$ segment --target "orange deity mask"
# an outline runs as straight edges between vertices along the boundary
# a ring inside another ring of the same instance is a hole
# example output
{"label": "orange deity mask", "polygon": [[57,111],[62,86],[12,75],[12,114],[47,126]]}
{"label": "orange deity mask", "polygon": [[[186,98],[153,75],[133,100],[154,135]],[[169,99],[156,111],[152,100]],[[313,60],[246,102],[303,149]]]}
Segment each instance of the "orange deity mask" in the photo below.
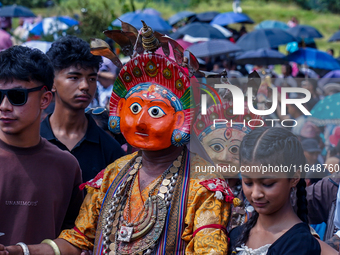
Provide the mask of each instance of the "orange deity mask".
{"label": "orange deity mask", "polygon": [[121,70],[115,82],[110,102],[110,111],[109,128],[115,133],[122,132],[128,143],[137,148],[148,150],[159,150],[167,148],[172,144],[177,146],[181,146],[188,142],[190,138],[190,127],[191,117],[193,113],[193,107],[190,100],[190,81],[184,70],[176,63],[170,59],[156,54],[151,53],[147,54],[143,54],[129,61]]}

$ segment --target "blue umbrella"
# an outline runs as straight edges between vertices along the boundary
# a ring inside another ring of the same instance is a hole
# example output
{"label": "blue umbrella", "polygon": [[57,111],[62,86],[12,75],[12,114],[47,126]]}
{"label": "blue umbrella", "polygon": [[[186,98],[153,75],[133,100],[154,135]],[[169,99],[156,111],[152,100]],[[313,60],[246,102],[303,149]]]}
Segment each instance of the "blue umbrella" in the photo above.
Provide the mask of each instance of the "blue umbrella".
{"label": "blue umbrella", "polygon": [[121,27],[121,20],[130,24],[136,28],[137,29],[141,29],[143,25],[141,21],[142,20],[147,24],[151,26],[154,31],[165,32],[171,30],[171,27],[165,20],[158,16],[145,13],[128,12],[119,17],[119,19],[114,20],[111,24],[113,25],[111,26]]}
{"label": "blue umbrella", "polygon": [[246,15],[247,14],[242,13],[226,12],[227,13],[222,13],[216,16],[211,22],[211,24],[217,24],[223,26],[235,23],[244,23],[253,24],[254,22],[251,18]]}
{"label": "blue umbrella", "polygon": [[321,100],[315,105],[311,111],[312,117],[309,118],[310,120],[320,126],[330,124],[340,125],[340,113],[339,109],[340,105],[340,93],[337,93],[332,95],[328,96]]}
{"label": "blue umbrella", "polygon": [[174,39],[178,39],[183,37],[186,35],[188,35],[195,38],[199,38],[220,39],[225,39],[226,37],[225,35],[216,28],[206,23],[195,22],[190,24],[189,24],[180,28],[174,33],[169,36]]}
{"label": "blue umbrella", "polygon": [[263,29],[255,30],[246,34],[245,34],[238,40],[236,44],[246,51],[251,50],[255,50],[263,48],[275,48],[279,46],[280,45],[290,43],[288,42],[296,41],[296,38],[289,33],[284,30],[277,28],[273,28],[271,29]]}
{"label": "blue umbrella", "polygon": [[257,25],[256,24],[255,29],[260,29],[273,28],[277,28],[284,29],[284,30],[289,28],[289,26],[285,23],[280,21],[272,20],[266,20],[264,21],[263,21]]}
{"label": "blue umbrella", "polygon": [[58,17],[51,17],[45,18],[41,21],[34,25],[34,26],[29,32],[35,35],[40,35],[45,34],[43,35],[53,34],[61,30],[67,30],[68,28],[79,24],[79,22],[78,21],[67,16],[60,16]]}
{"label": "blue umbrella", "polygon": [[300,48],[300,49],[292,53],[287,56],[287,60],[298,63],[299,64],[305,64],[309,67],[315,68],[319,69],[330,70],[340,69],[340,65],[338,61],[329,54],[325,52],[321,51],[311,48]]}
{"label": "blue umbrella", "polygon": [[36,17],[36,16],[29,8],[22,6],[14,4],[15,5],[4,6],[0,8],[0,17]]}
{"label": "blue umbrella", "polygon": [[285,58],[286,56],[283,54],[275,50],[267,49],[257,49],[259,50],[249,51],[244,53],[236,57],[236,62],[239,64],[248,64],[264,66],[280,64],[284,64],[288,62]]}
{"label": "blue umbrella", "polygon": [[235,44],[225,39],[213,39],[206,42],[197,43],[192,45],[187,48],[187,50],[191,52],[197,57],[203,57],[210,56],[223,55],[232,52],[241,51],[241,48],[240,48]]}
{"label": "blue umbrella", "polygon": [[155,9],[151,8],[147,8],[142,10],[137,10],[136,13],[144,13],[152,15],[161,16],[161,13]]}
{"label": "blue umbrella", "polygon": [[332,37],[327,41],[331,42],[336,41],[340,41],[340,30],[338,31],[332,35]]}
{"label": "blue umbrella", "polygon": [[197,14],[190,19],[190,22],[203,22],[208,23],[212,21],[219,13],[220,12],[212,11],[208,11],[210,12],[205,12]]}
{"label": "blue umbrella", "polygon": [[324,75],[318,82],[318,86],[322,88],[324,86],[329,83],[340,83],[340,70],[333,70]]}
{"label": "blue umbrella", "polygon": [[323,36],[317,29],[311,26],[305,25],[297,25],[297,26],[290,28],[287,31],[290,33],[294,36],[298,38],[298,37],[303,39],[322,38]]}
{"label": "blue umbrella", "polygon": [[195,13],[190,11],[184,11],[177,13],[169,18],[168,21],[168,22],[171,26],[182,20],[186,18],[189,18],[195,15]]}

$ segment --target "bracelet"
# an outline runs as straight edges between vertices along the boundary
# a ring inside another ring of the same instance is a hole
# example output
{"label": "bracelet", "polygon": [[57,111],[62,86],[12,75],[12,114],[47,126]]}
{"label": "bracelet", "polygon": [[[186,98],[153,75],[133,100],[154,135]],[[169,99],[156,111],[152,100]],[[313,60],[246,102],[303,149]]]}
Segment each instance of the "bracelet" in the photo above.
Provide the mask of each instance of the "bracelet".
{"label": "bracelet", "polygon": [[30,255],[30,253],[28,247],[25,243],[21,242],[17,243],[16,245],[20,246],[23,250],[24,255]]}
{"label": "bracelet", "polygon": [[41,242],[42,244],[44,243],[49,245],[53,250],[55,255],[61,255],[58,245],[52,240],[50,239],[46,239]]}

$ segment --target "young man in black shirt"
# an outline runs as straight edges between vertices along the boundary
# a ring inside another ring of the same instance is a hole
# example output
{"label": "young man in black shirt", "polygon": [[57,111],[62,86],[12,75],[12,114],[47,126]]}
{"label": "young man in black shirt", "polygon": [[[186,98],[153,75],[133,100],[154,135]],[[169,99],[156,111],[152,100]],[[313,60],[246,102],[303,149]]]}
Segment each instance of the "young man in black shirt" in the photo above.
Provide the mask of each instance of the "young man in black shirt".
{"label": "young man in black shirt", "polygon": [[55,77],[52,90],[55,94],[55,109],[53,113],[45,118],[41,126],[41,135],[61,149],[70,151],[78,160],[82,171],[83,181],[85,182],[95,177],[101,170],[114,161],[124,155],[124,153],[118,142],[96,125],[92,117],[84,112],[85,108],[88,107],[94,96],[96,89],[97,72],[102,61],[102,57],[91,55],[89,44],[79,38],[72,36],[61,37],[61,38],[53,43],[47,55],[51,60],[55,70]]}

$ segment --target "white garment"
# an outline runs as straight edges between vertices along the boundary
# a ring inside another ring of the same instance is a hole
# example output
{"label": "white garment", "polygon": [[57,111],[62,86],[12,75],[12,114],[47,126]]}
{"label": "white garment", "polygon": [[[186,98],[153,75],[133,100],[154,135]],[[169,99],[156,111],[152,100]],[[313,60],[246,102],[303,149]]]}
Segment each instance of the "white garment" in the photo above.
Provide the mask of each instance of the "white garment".
{"label": "white garment", "polygon": [[108,86],[110,87],[104,88],[97,80],[97,84],[98,100],[98,105],[102,107],[105,107],[107,103],[110,99],[112,93],[113,85]]}
{"label": "white garment", "polygon": [[263,246],[256,249],[252,249],[247,247],[248,246],[242,245],[240,246],[242,247],[238,247],[237,246],[236,251],[238,251],[237,255],[266,255],[271,244],[267,244]]}
{"label": "white garment", "polygon": [[295,119],[297,123],[297,125],[292,128],[291,132],[296,135],[300,135],[301,133],[301,131],[306,121],[306,117],[303,115],[300,116]]}

